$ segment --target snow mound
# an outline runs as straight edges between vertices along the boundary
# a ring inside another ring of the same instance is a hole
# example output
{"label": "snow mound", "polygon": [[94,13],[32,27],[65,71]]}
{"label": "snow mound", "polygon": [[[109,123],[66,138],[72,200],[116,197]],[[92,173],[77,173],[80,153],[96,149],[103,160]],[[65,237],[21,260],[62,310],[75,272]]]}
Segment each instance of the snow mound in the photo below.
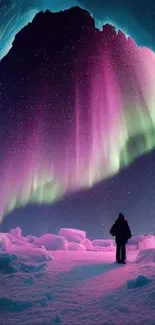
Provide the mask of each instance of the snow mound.
{"label": "snow mound", "polygon": [[138,235],[134,236],[131,236],[133,237],[128,240],[128,245],[138,245],[140,241],[141,241],[146,237],[143,235]]}
{"label": "snow mound", "polygon": [[85,239],[81,242],[81,246],[82,244],[86,249],[86,250],[90,251],[94,251],[95,250],[94,246],[90,240],[86,238],[87,239]]}
{"label": "snow mound", "polygon": [[139,251],[139,253],[137,257],[135,262],[138,263],[145,263],[143,264],[147,263],[148,264],[155,263],[155,250],[154,248],[151,248],[147,249]]}
{"label": "snow mound", "polygon": [[11,243],[9,239],[6,234],[0,233],[0,251],[5,251],[9,248],[11,247]]}
{"label": "snow mound", "polygon": [[10,241],[12,245],[18,246],[22,246],[27,245],[27,241],[26,238],[25,238],[21,236],[20,239],[9,233],[8,233],[6,234],[5,234]]}
{"label": "snow mound", "polygon": [[114,249],[115,245],[114,246],[114,241],[109,239],[109,240],[100,239],[96,239],[92,241],[93,246],[97,247],[101,247],[105,248]]}
{"label": "snow mound", "polygon": [[19,238],[20,239],[22,235],[22,230],[18,227],[14,228],[16,229],[12,229],[10,230],[10,234],[11,234],[17,238]]}
{"label": "snow mound", "polygon": [[37,237],[30,235],[29,234],[26,238],[27,242],[32,244],[33,243],[34,243],[37,238]]}
{"label": "snow mound", "polygon": [[27,261],[40,263],[45,262],[52,261],[53,259],[52,255],[44,248],[36,248],[32,246],[30,247],[28,246],[27,248],[26,246],[21,248],[18,247],[15,251],[16,254],[18,258],[19,259],[23,261]]}
{"label": "snow mound", "polygon": [[86,251],[85,245],[84,247],[82,244],[81,244],[74,242],[69,242],[68,245],[68,250],[79,251]]}
{"label": "snow mound", "polygon": [[127,285],[128,289],[137,288],[137,287],[141,287],[151,282],[151,280],[146,277],[142,275],[140,275],[134,280],[129,280],[127,283]]}
{"label": "snow mound", "polygon": [[39,263],[41,264],[35,263],[24,262],[21,260],[17,259],[16,261],[12,262],[10,261],[8,257],[4,257],[0,256],[0,273],[3,274],[8,274],[12,273],[21,272],[29,273],[34,272],[47,271],[48,269],[48,265],[45,263]]}
{"label": "snow mound", "polygon": [[81,230],[68,228],[61,228],[59,232],[59,236],[63,236],[64,237],[69,241],[73,242],[80,243],[84,240],[86,239],[86,232]]}
{"label": "snow mound", "polygon": [[38,245],[41,246],[43,245],[47,250],[66,250],[67,248],[67,243],[66,239],[61,236],[59,236],[52,234],[44,234],[44,235],[38,238],[34,241],[34,246],[37,246],[38,248]]}
{"label": "snow mound", "polygon": [[38,252],[38,254],[30,254],[26,256],[22,255],[18,255],[17,259],[14,263],[14,265],[18,271],[19,272],[29,273],[36,272],[48,271],[48,262],[50,259],[51,258],[43,254]]}
{"label": "snow mound", "polygon": [[148,235],[146,238],[141,241],[140,240],[138,247],[139,245],[139,250],[146,250],[148,248],[154,248],[155,250],[155,237],[152,235]]}
{"label": "snow mound", "polygon": [[17,263],[18,267],[18,271],[21,272],[28,273],[35,272],[48,271],[48,267],[47,263],[39,263],[41,264],[31,263],[19,261],[21,262]]}
{"label": "snow mound", "polygon": [[36,249],[31,251],[29,257],[30,255],[30,258],[35,260],[35,261],[39,263],[52,261],[55,259],[51,256],[53,255],[51,255],[45,250],[37,248],[34,248]]}
{"label": "snow mound", "polygon": [[127,245],[127,250],[129,251],[133,251],[138,250],[138,245]]}
{"label": "snow mound", "polygon": [[36,272],[48,270],[48,262],[53,261],[53,258],[50,253],[45,250],[47,249],[36,248],[28,246],[29,245],[28,243],[26,248],[26,246],[22,247],[16,246],[18,247],[13,247],[5,253],[2,252],[0,255],[0,273],[6,274],[18,272],[25,272],[27,273],[32,272]]}
{"label": "snow mound", "polygon": [[130,239],[129,240],[127,246],[128,246],[128,250],[133,250],[151,248],[155,248],[155,236],[153,234],[149,234],[147,235],[140,235],[134,236]]}

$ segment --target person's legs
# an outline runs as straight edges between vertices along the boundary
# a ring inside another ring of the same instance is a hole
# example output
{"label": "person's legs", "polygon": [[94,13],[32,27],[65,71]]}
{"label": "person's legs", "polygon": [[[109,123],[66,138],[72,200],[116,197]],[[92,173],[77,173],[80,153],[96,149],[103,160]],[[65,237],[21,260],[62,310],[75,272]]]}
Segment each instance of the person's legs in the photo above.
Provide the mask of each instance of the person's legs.
{"label": "person's legs", "polygon": [[121,248],[121,262],[125,262],[126,258],[126,244],[124,243],[122,243]]}
{"label": "person's legs", "polygon": [[116,243],[116,262],[118,262],[119,263],[121,259],[120,252],[121,254],[121,244],[120,243]]}

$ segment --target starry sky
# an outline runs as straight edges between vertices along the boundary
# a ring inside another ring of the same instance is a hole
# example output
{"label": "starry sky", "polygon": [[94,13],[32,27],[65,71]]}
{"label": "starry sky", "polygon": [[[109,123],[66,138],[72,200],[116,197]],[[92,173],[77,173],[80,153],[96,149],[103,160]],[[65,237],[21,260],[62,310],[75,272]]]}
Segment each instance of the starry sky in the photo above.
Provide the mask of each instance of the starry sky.
{"label": "starry sky", "polygon": [[[107,235],[111,223],[120,210],[126,214],[132,226],[135,233],[151,231],[154,223],[154,148],[155,144],[154,127],[155,122],[154,105],[154,95],[155,76],[153,69],[155,62],[155,57],[153,52],[147,48],[140,49],[133,40],[111,26],[107,25],[100,31],[96,29],[94,21],[88,13],[78,8],[74,8],[64,12],[53,14],[49,12],[37,14],[32,23],[25,27],[16,37],[11,50],[0,62],[0,104],[1,112],[0,131],[1,163],[0,167],[1,179],[0,193],[1,199],[1,211],[2,229],[6,229],[11,226],[20,225],[27,231],[39,234],[48,231],[54,231],[60,227],[79,227],[87,230],[89,236],[103,236]],[[33,225],[29,223],[33,218]]]}

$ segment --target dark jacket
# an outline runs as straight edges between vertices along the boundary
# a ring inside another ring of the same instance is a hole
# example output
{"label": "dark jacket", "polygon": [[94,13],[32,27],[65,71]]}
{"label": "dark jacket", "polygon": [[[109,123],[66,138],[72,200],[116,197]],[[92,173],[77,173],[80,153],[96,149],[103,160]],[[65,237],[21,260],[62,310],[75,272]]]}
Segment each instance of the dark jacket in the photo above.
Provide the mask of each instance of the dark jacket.
{"label": "dark jacket", "polygon": [[127,220],[119,218],[118,218],[114,224],[113,225],[110,231],[110,233],[111,235],[116,237],[116,243],[127,243],[128,239],[130,239],[132,236],[130,228],[128,224]]}

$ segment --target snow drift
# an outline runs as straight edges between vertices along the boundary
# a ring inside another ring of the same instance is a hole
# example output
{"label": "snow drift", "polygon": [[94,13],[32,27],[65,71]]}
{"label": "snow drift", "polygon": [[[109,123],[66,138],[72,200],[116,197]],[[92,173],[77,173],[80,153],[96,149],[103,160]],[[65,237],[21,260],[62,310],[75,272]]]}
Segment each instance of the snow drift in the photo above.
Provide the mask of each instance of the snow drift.
{"label": "snow drift", "polygon": [[65,237],[68,241],[72,242],[81,243],[84,239],[85,241],[86,236],[86,232],[78,229],[65,228],[61,228],[59,232],[59,236],[61,236]]}
{"label": "snow drift", "polygon": [[66,246],[67,242],[64,237],[55,235],[53,234],[44,234],[44,235],[38,238],[33,242],[34,246],[38,247],[43,246],[48,250],[56,250],[60,249],[62,250],[66,249]]}
{"label": "snow drift", "polygon": [[[134,236],[127,247],[127,265],[119,265],[115,263],[115,244],[113,240],[97,239],[92,241],[83,234],[80,229],[76,231],[71,229],[57,234],[45,234],[37,238],[31,235],[24,237],[21,230],[19,228],[9,233],[0,234],[0,279],[1,283],[0,306],[1,322],[5,325],[10,324],[14,324],[18,325],[23,324],[28,325],[32,322],[34,325],[55,324],[73,325],[82,324],[88,325],[93,324],[100,325],[104,323],[116,325],[145,324],[153,324],[155,315],[153,307],[155,294],[154,296],[155,285],[154,268],[155,258],[154,235],[140,236]],[[133,300],[141,302],[133,305]]]}

